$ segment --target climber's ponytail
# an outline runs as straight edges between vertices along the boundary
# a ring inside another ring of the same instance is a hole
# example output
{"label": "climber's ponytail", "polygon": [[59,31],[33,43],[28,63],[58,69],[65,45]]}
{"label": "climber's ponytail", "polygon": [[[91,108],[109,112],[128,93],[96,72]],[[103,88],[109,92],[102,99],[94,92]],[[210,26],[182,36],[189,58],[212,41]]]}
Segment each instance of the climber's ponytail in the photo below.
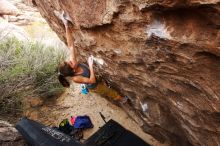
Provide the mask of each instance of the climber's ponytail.
{"label": "climber's ponytail", "polygon": [[63,86],[68,88],[69,86],[70,88],[70,84],[62,74],[59,74],[58,77],[59,81]]}
{"label": "climber's ponytail", "polygon": [[70,83],[66,80],[66,77],[70,77],[74,76],[75,73],[71,66],[66,62],[62,63],[58,68],[58,78],[61,84],[65,87],[70,87]]}

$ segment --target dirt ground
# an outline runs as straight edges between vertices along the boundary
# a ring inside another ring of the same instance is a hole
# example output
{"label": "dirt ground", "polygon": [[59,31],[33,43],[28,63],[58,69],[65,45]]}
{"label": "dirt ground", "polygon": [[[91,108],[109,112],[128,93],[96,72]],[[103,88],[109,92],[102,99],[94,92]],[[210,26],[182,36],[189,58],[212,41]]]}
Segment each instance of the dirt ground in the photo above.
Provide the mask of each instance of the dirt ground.
{"label": "dirt ground", "polygon": [[88,95],[84,95],[80,93],[78,85],[74,85],[69,89],[60,97],[55,99],[55,98],[48,99],[43,101],[39,98],[32,98],[28,99],[29,106],[27,112],[24,114],[28,117],[34,120],[36,120],[50,126],[58,126],[61,121],[66,118],[70,118],[70,116],[84,115],[88,115],[91,119],[93,124],[94,124],[94,128],[84,131],[84,139],[86,139],[98,130],[104,123],[99,113],[100,112],[105,116],[107,121],[111,119],[115,120],[122,125],[127,129],[131,131],[140,137],[145,141],[150,144],[154,146],[161,146],[161,144],[149,135],[143,132],[141,128],[119,107],[111,103],[104,98],[94,93],[89,93]]}

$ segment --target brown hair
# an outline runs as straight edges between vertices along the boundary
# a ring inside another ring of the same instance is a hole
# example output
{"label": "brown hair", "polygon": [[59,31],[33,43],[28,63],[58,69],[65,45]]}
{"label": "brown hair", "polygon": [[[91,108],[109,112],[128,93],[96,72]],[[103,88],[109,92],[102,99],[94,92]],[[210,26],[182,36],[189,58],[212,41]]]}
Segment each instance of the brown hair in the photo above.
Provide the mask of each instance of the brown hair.
{"label": "brown hair", "polygon": [[67,81],[65,77],[72,76],[74,76],[74,71],[70,65],[66,62],[65,62],[59,66],[58,69],[58,78],[61,84],[65,87],[70,87],[70,83]]}

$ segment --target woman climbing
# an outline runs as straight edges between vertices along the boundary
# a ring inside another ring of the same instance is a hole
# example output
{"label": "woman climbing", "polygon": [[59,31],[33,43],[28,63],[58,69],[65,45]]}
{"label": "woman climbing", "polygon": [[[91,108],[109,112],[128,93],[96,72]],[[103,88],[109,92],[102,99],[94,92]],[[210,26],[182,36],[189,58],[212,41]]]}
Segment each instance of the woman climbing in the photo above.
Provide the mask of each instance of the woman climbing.
{"label": "woman climbing", "polygon": [[113,89],[106,86],[104,82],[98,82],[96,79],[93,67],[93,58],[89,56],[88,62],[88,66],[84,64],[77,61],[77,51],[75,47],[74,46],[74,40],[72,36],[72,24],[63,14],[61,18],[65,26],[68,47],[70,50],[70,57],[68,61],[66,61],[60,65],[58,69],[59,73],[57,74],[59,74],[58,78],[61,84],[65,87],[69,87],[70,85],[70,80],[75,81],[73,82],[78,83],[85,84],[87,89],[91,92],[95,92],[103,96],[107,97],[116,101],[125,102],[127,98],[125,98],[121,96],[114,90]]}

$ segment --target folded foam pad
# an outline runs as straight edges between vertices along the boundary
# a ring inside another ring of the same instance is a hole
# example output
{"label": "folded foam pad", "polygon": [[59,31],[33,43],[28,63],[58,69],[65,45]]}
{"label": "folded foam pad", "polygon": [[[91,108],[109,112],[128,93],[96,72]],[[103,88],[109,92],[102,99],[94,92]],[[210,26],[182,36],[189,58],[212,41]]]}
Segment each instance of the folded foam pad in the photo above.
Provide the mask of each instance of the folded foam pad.
{"label": "folded foam pad", "polygon": [[16,128],[22,135],[24,138],[30,145],[35,146],[83,146],[78,142],[74,140],[74,139],[67,135],[57,130],[43,125],[37,122],[30,120],[26,118],[23,118],[17,123]]}
{"label": "folded foam pad", "polygon": [[87,146],[151,146],[148,144],[136,135],[130,131],[126,130],[126,129],[116,122],[112,120],[110,120],[94,134],[84,142],[84,145]]}

